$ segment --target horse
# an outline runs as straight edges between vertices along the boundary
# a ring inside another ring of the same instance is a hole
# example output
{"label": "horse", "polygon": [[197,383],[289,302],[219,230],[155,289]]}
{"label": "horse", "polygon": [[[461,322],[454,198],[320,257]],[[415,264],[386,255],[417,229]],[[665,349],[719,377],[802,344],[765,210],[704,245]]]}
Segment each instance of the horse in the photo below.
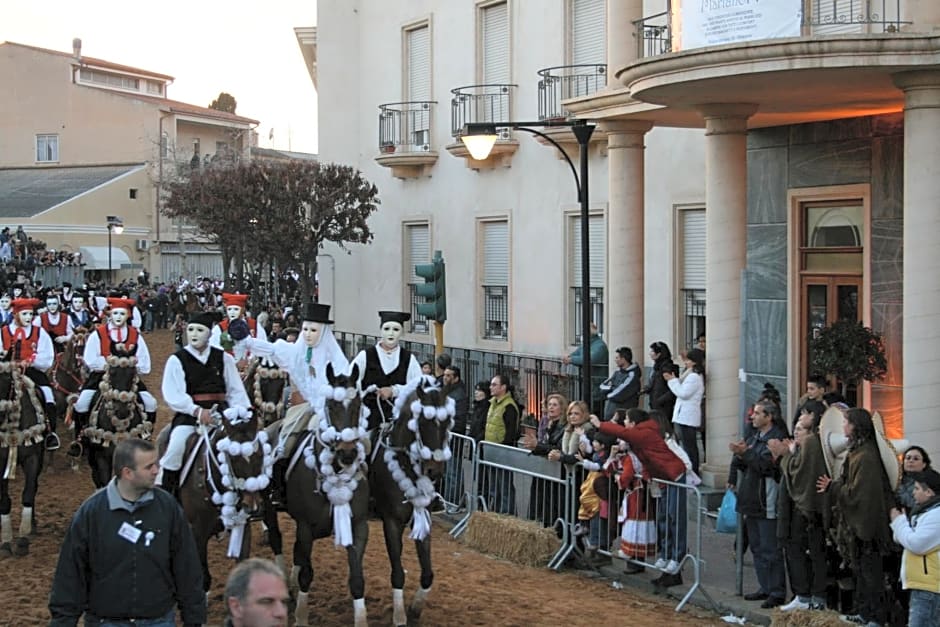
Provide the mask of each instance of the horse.
{"label": "horse", "polygon": [[[295,626],[307,626],[309,618],[308,598],[313,576],[311,557],[314,540],[334,534],[336,544],[347,548],[348,584],[353,601],[355,627],[363,627],[367,619],[364,594],[363,558],[368,537],[369,489],[366,473],[367,420],[368,410],[362,404],[356,387],[359,376],[358,367],[354,366],[350,376],[334,374],[332,364],[327,364],[326,374],[328,383],[314,407],[306,430],[288,452],[286,488],[286,509],[296,524],[296,539],[293,552],[293,564],[290,581],[298,590],[295,612]],[[283,564],[283,558],[276,555],[276,561]]]}
{"label": "horse", "polygon": [[88,443],[88,459],[92,472],[92,478],[96,488],[103,488],[108,482],[112,474],[112,445],[128,438],[150,439],[153,428],[153,424],[147,415],[138,394],[139,379],[136,357],[120,349],[114,344],[111,355],[106,358],[108,367],[101,380],[96,398],[93,402],[87,425],[82,431]]}
{"label": "horse", "polygon": [[[188,441],[180,480],[179,499],[193,532],[203,572],[204,591],[208,593],[212,582],[208,564],[207,546],[209,539],[224,530],[231,531],[227,556],[243,560],[248,557],[250,548],[250,532],[249,519],[261,506],[263,493],[270,483],[273,453],[264,430],[258,429],[258,416],[239,416],[233,407],[221,413],[221,426],[210,433],[205,427],[198,428]],[[168,427],[157,438],[165,450]]]}
{"label": "horse", "polygon": [[71,424],[71,412],[81,390],[84,381],[83,362],[82,358],[87,332],[83,327],[79,327],[65,345],[62,352],[58,354],[49,376],[50,382],[55,400],[58,423],[64,422]]}
{"label": "horse", "polygon": [[[33,509],[42,465],[45,418],[40,394],[34,382],[23,374],[24,365],[14,361],[2,361],[0,365],[0,467],[2,474],[0,481],[0,558],[27,555],[29,551],[29,536],[33,530]],[[15,546],[11,546],[13,535],[10,514],[12,505],[9,493],[9,480],[14,479],[17,467],[22,468],[25,478],[22,496],[22,518]]]}
{"label": "horse", "polygon": [[407,612],[415,620],[419,619],[433,582],[430,545],[430,514],[428,508],[437,495],[434,484],[443,474],[451,453],[449,444],[456,403],[437,387],[432,377],[423,375],[408,383],[400,393],[393,410],[393,419],[383,430],[374,456],[369,478],[371,492],[374,496],[376,513],[382,518],[385,543],[391,566],[391,582],[393,590],[393,625],[407,625],[403,593],[405,574],[401,561],[403,530],[409,523],[421,569],[420,586]]}
{"label": "horse", "polygon": [[285,406],[284,391],[289,379],[289,371],[275,367],[265,360],[255,360],[250,365],[246,373],[244,381],[246,392],[259,419],[259,428],[265,428],[284,417]]}

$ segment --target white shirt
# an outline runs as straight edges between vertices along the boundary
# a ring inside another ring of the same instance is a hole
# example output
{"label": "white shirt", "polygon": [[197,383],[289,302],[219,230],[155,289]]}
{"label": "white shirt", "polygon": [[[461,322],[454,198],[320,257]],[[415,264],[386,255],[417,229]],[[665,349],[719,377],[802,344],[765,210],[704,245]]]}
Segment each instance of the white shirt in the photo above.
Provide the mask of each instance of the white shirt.
{"label": "white shirt", "polygon": [[[246,359],[250,357],[252,353],[251,348],[248,344],[237,343],[233,348],[233,354],[237,360]],[[220,325],[214,325],[210,334],[209,344],[214,347],[223,348],[221,345],[221,338],[222,330]],[[266,343],[268,342],[267,334],[263,326],[256,321],[256,334],[254,339],[260,340]],[[247,323],[249,319],[242,317]],[[229,320],[230,325],[233,320]]]}
{"label": "white shirt", "polygon": [[[83,360],[90,370],[97,371],[105,371],[107,367],[106,357],[102,356],[98,328],[97,326],[87,337],[83,355]],[[138,332],[138,336],[136,356],[137,360],[137,369],[139,373],[145,375],[150,373],[151,367],[151,358],[142,333]],[[109,335],[112,343],[126,342],[129,334],[128,327],[118,327],[109,322],[107,326]]]}
{"label": "white shirt", "polygon": [[[200,406],[195,403],[190,395],[186,393],[186,383],[185,372],[179,358],[174,354],[169,357],[165,366],[161,389],[165,402],[175,412],[195,416]],[[223,375],[226,390],[225,395],[228,406],[249,409],[251,405],[240,377],[234,359],[228,354],[223,352]],[[206,364],[212,351],[209,346],[201,353],[197,352],[191,345],[187,345],[183,348],[201,363]]]}
{"label": "white shirt", "polygon": [[306,401],[314,403],[320,393],[321,388],[328,383],[326,369],[327,364],[331,364],[335,375],[346,374],[349,366],[348,361],[329,329],[325,326],[321,331],[321,337],[318,345],[312,348],[309,362],[307,358],[307,345],[300,338],[293,344],[280,339],[273,343],[263,342],[255,338],[247,338],[245,342],[252,353],[257,356],[270,358],[281,368],[289,372],[292,384]]}
{"label": "white shirt", "polygon": [[[35,358],[31,367],[44,372],[53,366],[55,358],[54,347],[50,336],[43,328],[34,326],[32,330],[32,340],[36,342],[36,347],[34,353]],[[15,337],[15,334],[18,327],[14,322],[8,325],[11,336]],[[25,328],[23,330],[24,334],[30,331]],[[38,338],[35,336],[38,332]]]}
{"label": "white shirt", "polygon": [[[376,346],[380,364],[384,373],[388,374],[396,370],[399,365],[401,350],[400,344],[390,351],[384,348],[380,341]],[[359,378],[360,382],[358,386],[361,392],[363,391],[361,381],[365,373],[366,365],[366,351],[359,352],[350,365],[349,372],[350,374],[353,366],[358,366],[359,370]],[[422,375],[421,366],[412,352],[406,375],[406,382],[411,381],[415,378]],[[397,397],[402,386],[397,384],[392,386],[393,392],[393,396]]]}
{"label": "white shirt", "polygon": [[[54,314],[50,312],[46,311],[49,317],[50,324],[54,326],[58,324],[60,320],[59,317],[64,315],[66,318],[66,335],[61,337],[68,339],[74,334],[74,325],[70,316],[64,313],[61,310]],[[33,319],[32,325],[34,326],[42,328],[42,319],[41,314],[36,314]]]}

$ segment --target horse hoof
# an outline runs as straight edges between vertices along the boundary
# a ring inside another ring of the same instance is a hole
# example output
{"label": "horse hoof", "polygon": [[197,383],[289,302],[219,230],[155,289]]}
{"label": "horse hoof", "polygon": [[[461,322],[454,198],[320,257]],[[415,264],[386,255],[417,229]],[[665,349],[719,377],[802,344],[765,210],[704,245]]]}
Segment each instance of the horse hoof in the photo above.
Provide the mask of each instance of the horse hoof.
{"label": "horse hoof", "polygon": [[29,546],[30,542],[28,538],[24,537],[17,538],[13,552],[14,555],[20,557],[25,556],[29,554]]}
{"label": "horse hoof", "polygon": [[13,555],[12,547],[10,542],[5,542],[0,545],[0,559],[4,559],[12,557]]}

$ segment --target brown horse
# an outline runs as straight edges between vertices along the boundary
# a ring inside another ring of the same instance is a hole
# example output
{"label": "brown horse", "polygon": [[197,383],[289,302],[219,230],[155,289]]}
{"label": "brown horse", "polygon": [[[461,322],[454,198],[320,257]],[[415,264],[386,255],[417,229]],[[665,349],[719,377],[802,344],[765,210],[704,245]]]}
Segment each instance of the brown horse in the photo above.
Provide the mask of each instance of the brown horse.
{"label": "brown horse", "polygon": [[136,357],[112,347],[112,354],[106,358],[108,366],[101,380],[98,393],[89,415],[88,426],[82,431],[88,442],[89,458],[93,481],[97,488],[105,487],[112,475],[112,450],[111,445],[130,437],[150,440],[153,424],[148,417],[138,394],[139,379]]}
{"label": "brown horse", "polygon": [[[0,477],[0,559],[14,554],[20,556],[28,554],[29,546],[29,535],[32,531],[34,506],[42,464],[43,438],[45,427],[45,418],[39,392],[33,381],[23,374],[24,364],[7,361],[0,363]],[[22,495],[22,518],[15,546],[11,545],[13,538],[11,516],[12,503],[9,493],[9,480],[14,479],[18,466],[25,474],[24,487]]]}
{"label": "brown horse", "polygon": [[257,416],[236,422],[222,416],[220,428],[211,433],[205,428],[199,428],[189,439],[184,457],[179,497],[194,534],[203,571],[204,590],[208,592],[211,585],[211,574],[208,567],[207,546],[209,539],[223,530],[231,531],[228,555],[239,559],[247,558],[250,550],[250,532],[249,517],[262,506],[262,494],[269,485],[273,460],[272,449],[263,430],[259,430]]}
{"label": "brown horse", "polygon": [[311,555],[314,541],[334,534],[336,544],[346,548],[349,572],[348,583],[354,602],[354,624],[359,627],[366,623],[366,612],[364,594],[365,584],[362,561],[368,537],[368,516],[369,488],[366,473],[367,419],[356,386],[359,375],[358,367],[354,366],[350,377],[335,374],[330,363],[327,367],[328,392],[313,409],[312,426],[288,453],[287,494],[286,509],[296,524],[296,531],[291,578],[299,590],[295,614],[295,626],[306,626],[309,618],[308,597],[313,578]]}
{"label": "brown horse", "polygon": [[287,370],[281,369],[263,360],[254,360],[249,367],[244,380],[246,392],[251,402],[256,415],[259,416],[259,427],[265,428],[284,417],[285,407],[284,391],[289,379],[289,374]]}
{"label": "brown horse", "polygon": [[80,326],[65,345],[63,351],[57,355],[49,377],[55,400],[58,424],[64,422],[71,427],[71,410],[82,388],[84,380],[84,363],[82,357],[88,330]]}
{"label": "brown horse", "polygon": [[436,496],[434,482],[441,478],[451,454],[449,443],[455,408],[454,400],[444,395],[431,377],[422,376],[410,382],[401,392],[394,408],[394,419],[379,442],[372,466],[369,479],[377,513],[382,518],[385,543],[391,566],[391,580],[393,591],[393,625],[407,625],[403,593],[405,574],[401,561],[403,530],[410,524],[421,569],[420,584],[408,612],[415,621],[419,618],[433,582],[430,545],[430,504]]}

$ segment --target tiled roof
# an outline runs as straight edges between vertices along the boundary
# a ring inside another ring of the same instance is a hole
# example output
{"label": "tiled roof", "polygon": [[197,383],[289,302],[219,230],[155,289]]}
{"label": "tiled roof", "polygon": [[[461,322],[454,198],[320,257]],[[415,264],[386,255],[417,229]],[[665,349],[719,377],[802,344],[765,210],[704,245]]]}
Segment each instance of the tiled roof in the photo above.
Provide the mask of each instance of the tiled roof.
{"label": "tiled roof", "polygon": [[252,158],[269,159],[293,160],[308,161],[318,161],[318,154],[264,148],[258,147],[251,147]]}
{"label": "tiled roof", "polygon": [[[105,60],[82,55],[81,59],[84,63],[98,67],[122,71],[165,80],[173,81],[174,77],[130,66],[115,63]],[[66,52],[49,49],[8,41],[0,44],[16,46],[74,59],[74,55]]]}
{"label": "tiled roof", "polygon": [[41,167],[0,169],[0,218],[28,218],[79,195],[102,185],[143,166],[142,164],[126,164],[122,165],[67,167]]}

